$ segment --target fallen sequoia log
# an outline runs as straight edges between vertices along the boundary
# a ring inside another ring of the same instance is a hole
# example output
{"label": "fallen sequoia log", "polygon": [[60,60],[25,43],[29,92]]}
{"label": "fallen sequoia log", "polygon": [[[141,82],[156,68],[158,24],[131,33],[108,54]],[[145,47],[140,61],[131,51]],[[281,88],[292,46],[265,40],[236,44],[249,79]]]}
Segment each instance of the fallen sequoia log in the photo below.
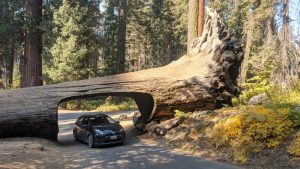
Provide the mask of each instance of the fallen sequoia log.
{"label": "fallen sequoia log", "polygon": [[184,111],[205,110],[212,110],[218,108],[224,104],[230,104],[232,97],[238,94],[237,79],[242,58],[242,49],[240,44],[233,41],[227,32],[223,23],[219,16],[215,12],[208,10],[208,14],[202,37],[194,40],[191,52],[179,59],[166,66],[158,68],[92,79],[45,86],[5,91],[0,92],[0,137],[21,136],[31,136],[42,137],[50,139],[57,139],[58,129],[57,115],[58,105],[63,102],[74,99],[99,96],[121,96],[133,98],[136,102],[141,113],[141,117],[135,120],[135,126],[140,129],[144,129],[145,125],[152,120],[171,115],[175,109]]}

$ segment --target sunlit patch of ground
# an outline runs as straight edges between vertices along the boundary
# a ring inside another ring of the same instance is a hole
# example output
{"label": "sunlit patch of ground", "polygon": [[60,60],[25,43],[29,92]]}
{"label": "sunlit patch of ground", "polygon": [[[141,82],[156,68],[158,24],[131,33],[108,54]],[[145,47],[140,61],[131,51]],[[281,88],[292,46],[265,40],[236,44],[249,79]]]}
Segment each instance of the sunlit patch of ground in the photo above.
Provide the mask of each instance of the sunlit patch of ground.
{"label": "sunlit patch of ground", "polygon": [[[0,169],[12,168],[13,169],[34,169],[38,168],[47,169],[61,169],[65,168],[80,169],[84,168],[107,169],[169,169],[167,168],[174,169],[214,168],[231,169],[236,167],[212,161],[190,154],[178,152],[165,146],[164,142],[155,139],[151,136],[143,135],[134,129],[131,119],[120,122],[125,129],[127,136],[126,144],[123,146],[108,146],[91,149],[84,143],[74,141],[71,132],[75,121],[81,113],[90,113],[88,112],[71,112],[63,113],[59,112],[59,125],[60,123],[59,143],[47,141],[43,139],[29,138],[18,138],[0,139]],[[116,112],[114,116],[119,117]]]}

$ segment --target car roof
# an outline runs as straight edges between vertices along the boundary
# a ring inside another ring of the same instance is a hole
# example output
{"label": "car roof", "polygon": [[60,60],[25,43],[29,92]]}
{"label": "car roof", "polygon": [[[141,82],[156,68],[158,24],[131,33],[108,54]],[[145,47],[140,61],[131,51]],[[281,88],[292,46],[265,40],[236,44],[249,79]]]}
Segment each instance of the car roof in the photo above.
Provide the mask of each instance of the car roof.
{"label": "car roof", "polygon": [[82,117],[106,117],[107,115],[106,114],[98,113],[96,114],[91,114],[79,116]]}

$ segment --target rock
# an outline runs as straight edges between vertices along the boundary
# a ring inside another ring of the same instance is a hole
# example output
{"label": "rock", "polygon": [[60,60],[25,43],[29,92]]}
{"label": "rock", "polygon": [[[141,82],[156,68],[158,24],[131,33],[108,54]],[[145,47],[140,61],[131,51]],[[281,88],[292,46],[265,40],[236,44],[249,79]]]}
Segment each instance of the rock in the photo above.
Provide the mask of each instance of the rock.
{"label": "rock", "polygon": [[249,101],[248,104],[251,105],[257,105],[261,104],[267,100],[268,100],[268,97],[266,93],[263,93],[252,97]]}
{"label": "rock", "polygon": [[174,118],[169,120],[163,121],[158,125],[162,128],[165,128],[167,130],[171,130],[171,129],[176,127],[180,125],[184,120],[186,118],[182,117],[177,117],[179,118]]}
{"label": "rock", "polygon": [[190,133],[190,128],[189,128],[185,126],[180,126],[175,128],[174,128],[168,131],[166,135],[165,134],[165,138],[169,139],[170,140],[183,140],[187,138],[189,131]]}
{"label": "rock", "polygon": [[296,106],[294,110],[297,112],[300,112],[300,104]]}
{"label": "rock", "polygon": [[152,121],[145,126],[145,130],[149,132],[153,132],[154,133],[156,126],[157,128],[158,122],[154,121]]}
{"label": "rock", "polygon": [[126,120],[128,118],[126,114],[122,114],[119,116],[119,120]]}
{"label": "rock", "polygon": [[152,121],[146,125],[145,130],[150,132],[154,133],[159,136],[163,136],[167,134],[168,131],[178,126],[184,121],[184,117],[177,117],[179,118],[175,118],[168,120],[160,122],[162,123],[155,122],[157,121]]}
{"label": "rock", "polygon": [[165,136],[167,133],[167,129],[162,127],[157,127],[154,129],[154,133],[159,136]]}
{"label": "rock", "polygon": [[140,112],[139,111],[135,111],[131,113],[130,116],[132,118],[141,116]]}

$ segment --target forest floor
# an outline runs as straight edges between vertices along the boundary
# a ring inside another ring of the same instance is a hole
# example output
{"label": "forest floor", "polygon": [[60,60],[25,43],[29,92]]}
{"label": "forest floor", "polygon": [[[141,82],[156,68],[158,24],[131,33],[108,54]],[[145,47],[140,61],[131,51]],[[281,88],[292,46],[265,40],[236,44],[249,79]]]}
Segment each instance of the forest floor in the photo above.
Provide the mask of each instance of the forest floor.
{"label": "forest floor", "polygon": [[[175,149],[179,149],[184,152],[190,152],[198,156],[226,163],[237,165],[242,168],[257,169],[300,169],[300,157],[292,155],[287,152],[292,142],[294,142],[298,129],[288,132],[288,136],[280,142],[274,141],[274,143],[279,144],[273,147],[268,147],[262,144],[269,142],[268,138],[252,141],[248,141],[247,133],[244,130],[244,133],[240,134],[241,122],[237,117],[239,112],[228,111],[227,113],[222,112],[208,113],[205,111],[201,112],[195,112],[185,116],[185,121],[177,127],[169,130],[165,136],[157,138],[160,140],[163,139],[169,146]],[[258,133],[262,130],[266,134],[272,133],[269,131],[261,129],[264,127],[269,128],[273,130],[271,125],[271,127],[264,124],[260,126],[256,121],[253,133]],[[284,124],[284,120],[279,120],[280,125],[273,121],[273,123],[279,126]],[[253,128],[253,124],[247,124],[247,128]],[[236,133],[238,134],[235,139],[234,137]],[[296,145],[293,150],[297,149]],[[265,123],[272,123],[271,121]]]}
{"label": "forest floor", "polygon": [[[134,129],[131,118],[120,122],[123,127],[124,127],[127,134],[127,140],[125,146],[110,146],[91,149],[84,143],[73,141],[72,132],[73,125],[78,116],[91,112],[80,112],[64,111],[59,113],[59,123],[60,131],[58,137],[58,143],[49,141],[44,139],[32,138],[12,138],[0,139],[0,169],[36,169],[34,168],[49,169],[76,168],[94,168],[115,169],[122,168],[131,169],[148,168],[165,169],[169,168],[176,169],[212,168],[217,169],[234,169],[236,166],[215,161],[208,158],[203,158],[194,154],[175,150],[167,146],[162,139],[156,139],[146,134],[142,135]],[[120,113],[109,113],[114,118],[118,118]],[[128,115],[131,113],[129,112],[121,112]]]}

